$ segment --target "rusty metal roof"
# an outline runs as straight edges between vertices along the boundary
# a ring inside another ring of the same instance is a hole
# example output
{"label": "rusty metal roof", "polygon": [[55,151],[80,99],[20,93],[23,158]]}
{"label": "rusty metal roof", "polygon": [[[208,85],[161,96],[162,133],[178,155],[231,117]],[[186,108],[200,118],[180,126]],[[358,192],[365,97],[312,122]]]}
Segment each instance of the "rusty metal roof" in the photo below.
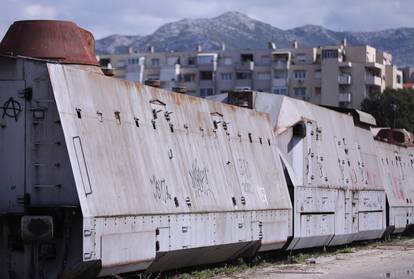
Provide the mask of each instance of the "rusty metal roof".
{"label": "rusty metal roof", "polygon": [[29,20],[27,21],[16,21],[9,27],[8,31],[0,44],[0,54],[2,55],[31,57],[56,61],[60,63],[73,64],[94,65],[99,66],[95,52],[95,42],[93,36],[90,32],[78,27],[75,23],[67,21],[41,20]]}

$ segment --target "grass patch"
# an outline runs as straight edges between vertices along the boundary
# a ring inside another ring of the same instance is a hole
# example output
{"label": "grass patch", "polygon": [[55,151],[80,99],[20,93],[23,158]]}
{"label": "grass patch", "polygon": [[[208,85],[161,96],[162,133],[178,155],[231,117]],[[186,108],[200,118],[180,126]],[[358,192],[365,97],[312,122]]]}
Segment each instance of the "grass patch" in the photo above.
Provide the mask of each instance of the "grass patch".
{"label": "grass patch", "polygon": [[230,275],[235,273],[239,273],[249,268],[247,264],[243,262],[244,263],[232,264],[228,265],[228,264],[219,267],[202,269],[203,270],[198,270],[188,273],[183,273],[175,276],[172,278],[179,279],[204,279],[219,275]]}
{"label": "grass patch", "polygon": [[354,251],[354,249],[350,247],[346,247],[344,248],[339,249],[335,252],[338,254],[344,254],[353,253]]}

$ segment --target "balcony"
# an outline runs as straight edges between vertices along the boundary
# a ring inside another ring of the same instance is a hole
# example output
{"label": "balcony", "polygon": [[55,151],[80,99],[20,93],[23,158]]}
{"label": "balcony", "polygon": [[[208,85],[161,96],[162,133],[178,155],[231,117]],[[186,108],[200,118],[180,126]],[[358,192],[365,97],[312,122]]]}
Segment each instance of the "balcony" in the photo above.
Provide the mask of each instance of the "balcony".
{"label": "balcony", "polygon": [[273,87],[286,87],[288,84],[288,79],[286,78],[273,78],[273,82],[272,83]]}
{"label": "balcony", "polygon": [[380,86],[381,88],[382,84],[382,80],[381,77],[369,75],[368,74],[365,78],[365,81],[367,85],[376,86]]}
{"label": "balcony", "polygon": [[345,92],[347,93],[339,93],[338,98],[338,102],[343,103],[351,103],[351,96],[352,96],[350,92]]}
{"label": "balcony", "polygon": [[241,71],[253,71],[254,69],[254,65],[255,65],[253,61],[243,61],[245,62],[236,63],[236,70]]}
{"label": "balcony", "polygon": [[289,67],[289,62],[280,60],[277,60],[273,61],[272,65],[274,69],[288,69]]}
{"label": "balcony", "polygon": [[163,81],[168,81],[177,80],[178,76],[180,73],[180,65],[176,64],[177,65],[171,65],[162,67],[160,71],[160,80]]}
{"label": "balcony", "polygon": [[367,68],[377,69],[381,70],[383,67],[383,65],[379,63],[375,62],[367,62],[365,66]]}
{"label": "balcony", "polygon": [[340,62],[339,65],[340,68],[351,68],[352,66],[352,62]]}
{"label": "balcony", "polygon": [[340,74],[338,77],[338,83],[341,85],[350,85],[352,80],[351,77],[351,75],[347,74]]}

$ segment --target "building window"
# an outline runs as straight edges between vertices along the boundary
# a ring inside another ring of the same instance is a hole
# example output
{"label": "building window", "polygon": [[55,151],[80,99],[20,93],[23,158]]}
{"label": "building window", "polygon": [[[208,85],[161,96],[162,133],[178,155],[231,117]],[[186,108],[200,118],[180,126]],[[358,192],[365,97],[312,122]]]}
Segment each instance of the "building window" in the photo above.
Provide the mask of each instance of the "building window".
{"label": "building window", "polygon": [[221,73],[221,80],[232,80],[232,73]]}
{"label": "building window", "polygon": [[137,58],[131,58],[129,59],[128,60],[128,64],[131,65],[139,64],[139,59]]}
{"label": "building window", "polygon": [[274,87],[273,86],[272,91],[274,94],[283,95],[287,96],[288,94],[288,92],[287,87]]}
{"label": "building window", "polygon": [[239,80],[246,80],[251,78],[251,73],[249,72],[240,72],[236,73],[236,79]]}
{"label": "building window", "polygon": [[186,74],[182,74],[181,79],[184,82],[195,82],[196,76],[196,74],[192,73],[188,73]]}
{"label": "building window", "polygon": [[402,77],[399,75],[397,75],[397,84],[401,84],[402,82]]}
{"label": "building window", "polygon": [[270,80],[271,78],[271,74],[268,72],[259,72],[257,78],[258,76],[258,80],[267,81],[265,80]]}
{"label": "building window", "polygon": [[173,65],[180,64],[179,57],[175,56],[171,57],[168,57],[167,60],[167,64],[171,66]]}
{"label": "building window", "polygon": [[211,71],[200,71],[200,80],[212,80],[213,78],[213,72]]}
{"label": "building window", "polygon": [[195,65],[196,63],[196,57],[189,57],[188,60],[188,65]]}
{"label": "building window", "polygon": [[126,61],[124,60],[118,60],[115,65],[116,68],[125,68],[126,66]]}
{"label": "building window", "polygon": [[154,58],[152,59],[151,60],[151,66],[154,67],[160,67],[160,60],[158,58]]}
{"label": "building window", "polygon": [[152,81],[156,80],[160,80],[160,76],[158,75],[148,75],[146,80],[151,80]]}
{"label": "building window", "polygon": [[304,87],[296,87],[298,88],[294,88],[294,95],[296,98],[305,99],[306,97],[306,88]]}
{"label": "building window", "polygon": [[241,62],[244,63],[252,62],[254,61],[253,58],[253,54],[241,54],[240,59],[241,57]]}
{"label": "building window", "polygon": [[200,97],[206,98],[205,97],[213,95],[213,88],[200,88]]}
{"label": "building window", "polygon": [[316,96],[322,95],[321,94],[321,88],[319,87],[315,87],[315,90],[314,91]]}
{"label": "building window", "polygon": [[299,71],[294,71],[294,75],[295,79],[299,80],[303,80],[306,79],[306,71],[302,70],[297,70]]}
{"label": "building window", "polygon": [[306,61],[306,54],[302,53],[298,53],[296,56],[296,62],[299,63],[305,63]]}
{"label": "building window", "polygon": [[338,50],[322,50],[322,57],[323,59],[328,58],[338,58]]}
{"label": "building window", "polygon": [[321,70],[315,70],[314,75],[314,79],[319,80],[321,79]]}
{"label": "building window", "polygon": [[200,55],[198,56],[197,57],[197,64],[213,64],[215,61],[215,56],[213,55]]}

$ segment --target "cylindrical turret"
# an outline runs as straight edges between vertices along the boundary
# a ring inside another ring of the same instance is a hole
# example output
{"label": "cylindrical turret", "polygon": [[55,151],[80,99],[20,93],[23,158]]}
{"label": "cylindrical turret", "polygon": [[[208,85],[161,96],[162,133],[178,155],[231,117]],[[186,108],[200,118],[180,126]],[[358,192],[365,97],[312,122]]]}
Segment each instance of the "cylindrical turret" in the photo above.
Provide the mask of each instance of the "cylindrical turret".
{"label": "cylindrical turret", "polygon": [[10,26],[6,34],[0,44],[0,55],[17,56],[23,56],[56,61],[60,63],[90,65],[99,66],[95,53],[95,42],[92,34],[76,25],[75,23],[67,21],[41,20],[29,20],[27,21],[16,21]]}

